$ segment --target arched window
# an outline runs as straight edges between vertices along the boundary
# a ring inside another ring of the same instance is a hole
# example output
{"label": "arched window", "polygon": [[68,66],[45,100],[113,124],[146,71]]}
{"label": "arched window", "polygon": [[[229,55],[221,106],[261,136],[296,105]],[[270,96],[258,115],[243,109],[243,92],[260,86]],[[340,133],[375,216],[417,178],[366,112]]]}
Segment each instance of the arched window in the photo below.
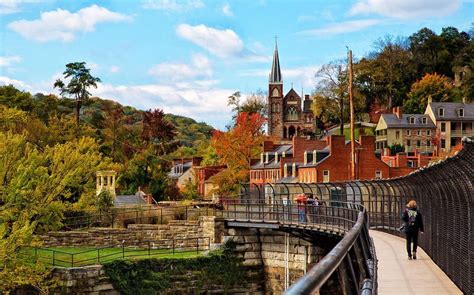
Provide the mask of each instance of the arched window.
{"label": "arched window", "polygon": [[291,121],[297,121],[298,119],[298,113],[295,107],[292,106],[287,109],[286,120]]}
{"label": "arched window", "polygon": [[275,87],[272,91],[272,97],[278,97],[279,95],[279,93],[278,88]]}

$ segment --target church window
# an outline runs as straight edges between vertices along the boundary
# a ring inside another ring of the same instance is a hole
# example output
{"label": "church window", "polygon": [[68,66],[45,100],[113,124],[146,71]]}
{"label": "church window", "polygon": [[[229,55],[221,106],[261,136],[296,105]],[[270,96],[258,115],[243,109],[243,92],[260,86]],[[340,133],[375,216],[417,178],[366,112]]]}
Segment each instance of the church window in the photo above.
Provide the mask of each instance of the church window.
{"label": "church window", "polygon": [[279,92],[277,88],[274,88],[272,91],[272,96],[274,97],[278,97],[279,96]]}
{"label": "church window", "polygon": [[298,113],[295,107],[289,107],[287,111],[286,118],[289,121],[294,121],[298,120]]}

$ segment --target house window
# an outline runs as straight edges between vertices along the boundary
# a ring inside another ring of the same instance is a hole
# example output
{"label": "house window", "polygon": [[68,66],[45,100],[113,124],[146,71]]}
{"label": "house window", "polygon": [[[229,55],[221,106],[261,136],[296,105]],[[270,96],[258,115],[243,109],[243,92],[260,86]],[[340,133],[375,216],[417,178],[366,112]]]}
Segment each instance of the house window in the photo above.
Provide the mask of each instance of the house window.
{"label": "house window", "polygon": [[399,139],[400,135],[400,132],[398,131],[396,131],[396,139]]}
{"label": "house window", "polygon": [[431,147],[431,141],[430,140],[426,140],[426,145],[427,147]]}
{"label": "house window", "polygon": [[410,124],[415,124],[415,117],[410,117],[409,120]]}
{"label": "house window", "polygon": [[407,140],[406,146],[407,145],[409,148],[411,145],[411,140]]}
{"label": "house window", "polygon": [[375,171],[375,179],[382,179],[382,171]]}
{"label": "house window", "polygon": [[329,170],[323,170],[323,182],[329,182],[330,178],[330,175]]}
{"label": "house window", "polygon": [[446,140],[445,139],[441,139],[441,148],[443,148],[443,150],[446,146]]}
{"label": "house window", "polygon": [[422,124],[427,124],[427,118],[426,117],[423,117],[421,118]]}
{"label": "house window", "polygon": [[407,130],[407,135],[410,136],[411,134],[411,130]]}
{"label": "house window", "polygon": [[421,130],[417,130],[417,135],[420,136],[421,136]]}
{"label": "house window", "polygon": [[441,123],[441,132],[445,132],[446,130],[446,123],[442,122],[444,123]]}
{"label": "house window", "polygon": [[460,117],[464,117],[464,109],[462,108],[458,110],[458,116]]}
{"label": "house window", "polygon": [[444,108],[439,108],[438,110],[438,114],[440,117],[444,117]]}
{"label": "house window", "polygon": [[421,140],[417,140],[417,144],[416,142],[417,147],[421,147]]}
{"label": "house window", "polygon": [[407,163],[407,167],[412,168],[414,168],[415,167],[414,162],[413,160],[408,160]]}
{"label": "house window", "polygon": [[427,136],[431,136],[431,130],[426,130],[426,134]]}
{"label": "house window", "polygon": [[272,92],[272,96],[274,97],[278,97],[279,96],[279,92],[277,88],[274,88]]}

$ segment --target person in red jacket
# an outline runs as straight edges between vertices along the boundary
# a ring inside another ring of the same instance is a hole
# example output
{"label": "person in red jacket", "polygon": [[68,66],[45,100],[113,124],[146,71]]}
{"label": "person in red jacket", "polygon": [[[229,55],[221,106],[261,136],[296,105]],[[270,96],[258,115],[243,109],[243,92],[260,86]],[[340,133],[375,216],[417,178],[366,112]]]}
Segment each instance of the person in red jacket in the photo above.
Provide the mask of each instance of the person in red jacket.
{"label": "person in red jacket", "polygon": [[[417,204],[415,200],[411,200],[406,206],[406,208],[403,213],[402,218],[403,223],[404,221],[404,229],[406,236],[406,246],[408,255],[408,259],[417,259],[416,253],[417,249],[418,241],[418,232],[424,233],[423,221],[421,212],[417,208]],[[413,256],[411,249],[411,244],[413,244]]]}

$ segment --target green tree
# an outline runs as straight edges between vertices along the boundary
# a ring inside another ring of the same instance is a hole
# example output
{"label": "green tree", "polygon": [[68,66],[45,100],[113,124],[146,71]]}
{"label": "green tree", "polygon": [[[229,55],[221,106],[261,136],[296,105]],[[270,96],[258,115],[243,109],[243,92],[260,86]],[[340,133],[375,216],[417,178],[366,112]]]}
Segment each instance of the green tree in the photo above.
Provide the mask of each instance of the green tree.
{"label": "green tree", "polygon": [[[80,112],[82,103],[91,95],[87,88],[93,87],[97,89],[97,83],[101,82],[100,78],[95,77],[90,74],[90,69],[86,68],[86,62],[75,62],[66,64],[66,69],[63,73],[65,81],[58,78],[54,84],[54,87],[59,89],[62,96],[66,95],[71,96],[75,99],[76,103],[76,122],[78,126],[80,123]],[[66,86],[65,80],[68,84]]]}
{"label": "green tree", "polygon": [[37,286],[41,285],[42,279],[41,267],[29,264],[20,256],[22,248],[37,245],[34,235],[57,229],[61,226],[64,211],[69,208],[78,208],[93,207],[95,198],[95,171],[112,168],[109,161],[103,158],[98,151],[98,146],[91,138],[83,138],[63,144],[58,144],[40,149],[28,142],[26,136],[9,131],[0,133],[0,180],[0,239],[0,292],[5,292],[19,285],[30,284]]}

